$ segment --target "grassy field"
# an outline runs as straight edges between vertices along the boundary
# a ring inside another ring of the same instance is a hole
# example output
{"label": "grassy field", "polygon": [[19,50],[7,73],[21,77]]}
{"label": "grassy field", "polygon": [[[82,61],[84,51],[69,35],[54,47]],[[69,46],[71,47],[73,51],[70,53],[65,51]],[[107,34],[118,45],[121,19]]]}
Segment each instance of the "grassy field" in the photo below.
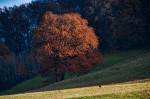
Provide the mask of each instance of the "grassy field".
{"label": "grassy field", "polygon": [[150,52],[150,50],[148,49],[140,49],[136,50],[131,50],[122,52],[118,52],[112,53],[114,52],[110,53],[104,54],[104,63],[98,66],[94,69],[89,72],[95,72],[103,69],[115,64],[123,61],[128,59],[133,58],[137,56],[145,53]]}
{"label": "grassy field", "polygon": [[114,93],[112,94],[99,95],[95,96],[86,96],[75,98],[70,98],[73,99],[117,99],[115,98],[120,99],[149,99],[150,97],[150,90],[146,90],[142,91],[135,91],[123,93],[115,94]]}
{"label": "grassy field", "polygon": [[34,92],[21,94],[13,95],[4,96],[0,96],[0,99],[63,99],[67,98],[78,99],[76,98],[83,99],[81,98],[86,99],[88,98],[91,99],[103,98],[101,99],[108,98],[116,98],[120,99],[124,98],[128,99],[130,98],[137,99],[139,97],[145,97],[142,99],[149,99],[150,97],[150,79],[148,79],[146,80],[144,82],[144,80],[132,82],[125,83],[119,84],[104,85],[100,87],[96,86],[86,87],[80,88],[66,89],[62,90],[48,91]]}
{"label": "grassy field", "polygon": [[[90,73],[83,76],[78,77],[74,78],[48,85],[37,90],[31,91],[28,93],[24,94],[12,95],[1,96],[0,99],[35,99],[46,99],[53,98],[57,99],[68,98],[74,98],[74,97],[82,99],[86,99],[101,98],[99,97],[105,98],[109,97],[112,98],[116,97],[116,98],[141,97],[147,97],[142,99],[149,99],[150,93],[150,65],[150,52],[141,51],[140,53],[139,51],[134,55],[138,55],[138,56],[119,61],[113,65],[110,65],[112,66],[106,65],[110,68],[106,68],[97,72]],[[11,88],[11,90],[3,92],[3,94],[13,93],[15,89],[16,90],[17,90],[15,86],[13,91]],[[99,85],[103,86],[100,88],[97,86]],[[139,79],[147,79],[145,80],[137,80]],[[43,83],[44,80],[42,81],[38,83]],[[22,87],[25,89],[24,85],[20,87]],[[29,86],[34,83],[30,83]],[[128,55],[126,54],[124,53],[124,55]],[[30,89],[31,90],[31,88],[27,89],[29,90]],[[135,81],[133,82],[130,81]],[[128,82],[126,83],[123,82]],[[41,86],[43,85],[38,85]]]}

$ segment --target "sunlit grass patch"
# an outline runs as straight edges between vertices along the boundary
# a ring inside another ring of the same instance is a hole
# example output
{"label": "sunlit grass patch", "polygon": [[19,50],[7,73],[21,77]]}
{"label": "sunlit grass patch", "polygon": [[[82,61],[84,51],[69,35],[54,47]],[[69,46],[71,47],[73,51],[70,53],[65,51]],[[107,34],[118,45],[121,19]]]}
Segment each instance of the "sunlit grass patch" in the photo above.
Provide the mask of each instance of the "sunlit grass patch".
{"label": "sunlit grass patch", "polygon": [[69,98],[72,99],[150,99],[150,90],[145,90],[141,91],[136,91],[124,93],[112,94],[99,95],[93,96],[87,96],[76,98]]}

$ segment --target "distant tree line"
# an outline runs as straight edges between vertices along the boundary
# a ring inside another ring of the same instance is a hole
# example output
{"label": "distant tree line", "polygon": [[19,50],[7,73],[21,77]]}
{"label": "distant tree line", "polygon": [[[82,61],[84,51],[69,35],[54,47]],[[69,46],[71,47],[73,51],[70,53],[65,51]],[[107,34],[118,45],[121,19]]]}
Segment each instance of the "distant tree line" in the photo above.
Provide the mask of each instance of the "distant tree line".
{"label": "distant tree line", "polygon": [[0,35],[4,37],[6,40],[6,44],[10,49],[12,51],[17,54],[21,52],[30,52],[33,46],[32,45],[33,38],[32,37],[33,28],[37,26],[39,23],[42,17],[46,11],[52,11],[52,12],[57,14],[72,13],[77,13],[81,14],[83,18],[87,19],[89,23],[89,25],[93,27],[97,35],[100,39],[99,42],[101,42],[100,46],[98,47],[102,50],[105,51],[109,49],[122,49],[131,48],[143,45],[148,46],[149,40],[149,35],[150,5],[149,0],[35,0],[28,4],[25,4],[20,6],[16,6],[8,8],[5,7],[0,9]]}

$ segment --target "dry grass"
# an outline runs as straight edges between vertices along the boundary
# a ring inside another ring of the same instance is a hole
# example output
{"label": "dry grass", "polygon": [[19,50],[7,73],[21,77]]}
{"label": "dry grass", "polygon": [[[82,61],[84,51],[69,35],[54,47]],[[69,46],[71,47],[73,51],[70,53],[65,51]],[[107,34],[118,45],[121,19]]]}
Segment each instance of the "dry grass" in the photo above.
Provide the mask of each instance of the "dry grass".
{"label": "dry grass", "polygon": [[149,90],[145,90],[143,91],[136,91],[124,93],[115,94],[117,93],[110,94],[100,95],[93,96],[90,96],[76,97],[70,99],[150,99],[150,91]]}
{"label": "dry grass", "polygon": [[133,82],[127,83],[114,84],[108,85],[104,85],[101,87],[96,86],[80,88],[69,89],[59,90],[51,91],[39,92],[35,92],[23,94],[14,95],[2,96],[1,95],[0,99],[61,99],[77,97],[90,96],[100,95],[113,94],[119,94],[117,95],[121,94],[133,92],[139,91],[143,91],[148,90],[150,93],[150,79],[147,79],[147,81],[138,81],[131,83]]}

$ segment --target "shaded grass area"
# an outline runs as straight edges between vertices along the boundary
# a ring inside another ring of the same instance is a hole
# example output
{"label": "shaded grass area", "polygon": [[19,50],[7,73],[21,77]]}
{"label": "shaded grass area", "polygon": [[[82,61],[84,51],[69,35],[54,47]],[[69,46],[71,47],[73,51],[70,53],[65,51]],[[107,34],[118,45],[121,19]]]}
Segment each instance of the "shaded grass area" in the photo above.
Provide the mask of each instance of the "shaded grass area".
{"label": "shaded grass area", "polygon": [[25,92],[30,90],[34,90],[42,87],[46,85],[44,82],[48,79],[47,78],[41,77],[38,76],[38,77],[33,78],[22,83],[18,84],[18,85],[13,87],[9,90],[1,92],[0,95],[5,94],[12,94]]}
{"label": "shaded grass area", "polygon": [[138,55],[143,54],[149,52],[150,52],[150,49],[135,49],[137,50],[132,50],[121,52],[117,52],[104,54],[104,63],[98,66],[94,69],[89,72],[95,72],[103,69],[115,64],[123,61],[137,56]]}
{"label": "shaded grass area", "polygon": [[[125,97],[135,95],[132,97],[140,97],[145,94],[147,95],[150,91],[150,79],[145,79],[147,80],[142,80],[138,81],[123,83],[107,85],[103,85],[101,88],[97,86],[95,86],[80,88],[67,89],[59,90],[49,91],[33,92],[27,93],[14,95],[10,95],[0,96],[0,99],[64,99],[69,98],[82,97],[85,99],[87,99],[83,97],[87,96],[93,96],[88,98],[94,99],[93,98],[93,97],[97,98],[98,97],[115,97],[119,99],[123,99],[117,97]],[[141,93],[136,93],[139,92]],[[146,99],[145,97],[144,99]]]}
{"label": "shaded grass area", "polygon": [[[120,62],[122,62],[129,59],[134,58],[139,55],[149,52],[150,52],[150,49],[132,49],[134,50],[130,50],[121,52],[114,52],[106,53],[103,55],[104,59],[104,63],[100,65],[93,69],[89,72],[86,74],[91,73],[97,72],[111,66]],[[65,80],[77,77],[76,75],[72,74],[66,74],[65,79]]]}
{"label": "shaded grass area", "polygon": [[99,95],[95,96],[87,96],[76,98],[69,98],[72,99],[150,99],[150,90],[145,90],[141,91],[129,92],[124,93],[112,94]]}

